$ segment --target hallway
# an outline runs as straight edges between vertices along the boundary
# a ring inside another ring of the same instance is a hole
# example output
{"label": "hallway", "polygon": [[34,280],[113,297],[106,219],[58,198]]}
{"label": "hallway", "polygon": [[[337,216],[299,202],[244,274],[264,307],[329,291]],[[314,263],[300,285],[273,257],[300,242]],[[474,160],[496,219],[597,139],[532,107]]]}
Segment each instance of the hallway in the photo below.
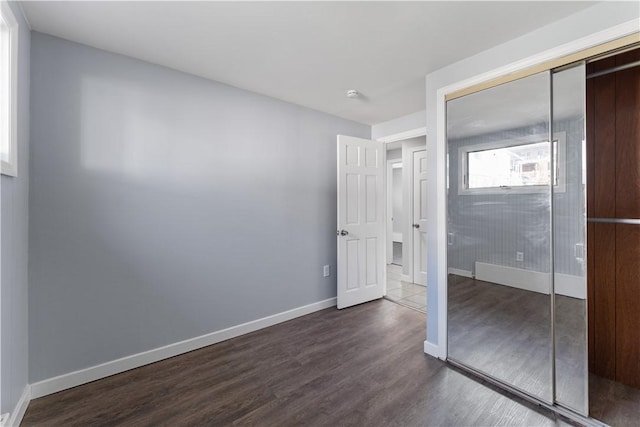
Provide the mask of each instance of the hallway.
{"label": "hallway", "polygon": [[409,307],[422,312],[426,314],[426,287],[402,281],[401,280],[402,267],[395,264],[389,264],[387,267],[387,293],[385,298],[396,303]]}

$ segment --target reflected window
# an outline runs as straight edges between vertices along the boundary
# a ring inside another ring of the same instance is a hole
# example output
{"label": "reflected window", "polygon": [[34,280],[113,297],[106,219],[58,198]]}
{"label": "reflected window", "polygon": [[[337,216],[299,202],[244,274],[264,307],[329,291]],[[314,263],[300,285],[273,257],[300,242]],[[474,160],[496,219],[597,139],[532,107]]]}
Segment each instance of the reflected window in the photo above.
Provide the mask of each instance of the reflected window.
{"label": "reflected window", "polygon": [[17,74],[17,23],[6,1],[0,1],[0,172],[5,175],[17,176],[17,144],[16,133],[17,129],[16,120],[17,110],[16,106]]}
{"label": "reflected window", "polygon": [[471,145],[460,148],[459,154],[460,162],[461,180],[459,188],[461,194],[484,193],[491,193],[503,191],[518,192],[537,192],[547,190],[553,176],[555,191],[564,191],[564,185],[562,169],[564,165],[564,134],[559,134],[553,145],[556,164],[552,173],[550,150],[550,145],[547,141],[536,139],[522,142],[504,141],[489,144]]}

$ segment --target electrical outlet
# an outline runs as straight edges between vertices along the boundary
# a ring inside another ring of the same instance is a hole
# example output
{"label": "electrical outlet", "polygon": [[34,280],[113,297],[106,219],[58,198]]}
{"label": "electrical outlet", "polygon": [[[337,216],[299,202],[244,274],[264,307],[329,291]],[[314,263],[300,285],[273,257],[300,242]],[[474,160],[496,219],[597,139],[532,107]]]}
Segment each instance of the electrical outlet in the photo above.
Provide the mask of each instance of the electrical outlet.
{"label": "electrical outlet", "polygon": [[516,252],[516,261],[521,262],[524,260],[524,253],[522,252]]}
{"label": "electrical outlet", "polygon": [[328,265],[324,265],[323,270],[323,277],[327,277],[330,276],[330,266]]}

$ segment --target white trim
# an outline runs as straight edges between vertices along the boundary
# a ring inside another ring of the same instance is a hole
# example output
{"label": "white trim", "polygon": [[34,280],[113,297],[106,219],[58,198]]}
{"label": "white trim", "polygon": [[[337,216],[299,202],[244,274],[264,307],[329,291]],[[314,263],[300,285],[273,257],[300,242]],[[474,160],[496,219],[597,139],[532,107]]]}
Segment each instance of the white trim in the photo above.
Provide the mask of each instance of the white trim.
{"label": "white trim", "polygon": [[[422,199],[420,188],[415,185],[421,179],[415,180],[422,173],[427,173],[420,171],[420,162],[418,162],[418,169],[416,172],[416,154],[424,155],[426,161],[427,156],[426,147],[426,139],[422,150],[412,151],[411,156],[411,163],[412,167],[411,174],[411,212],[410,231],[412,238],[412,253],[413,283],[426,287],[426,271],[423,273],[421,269],[422,262],[426,261],[427,253],[422,250],[421,240],[423,235],[427,238],[428,224],[428,219],[421,219],[420,215]],[[422,230],[413,227],[417,224],[419,228],[423,222]],[[423,202],[428,204],[428,199]]]}
{"label": "white trim", "polygon": [[22,2],[24,1],[20,0],[15,0],[17,4],[18,4],[23,18],[29,30],[32,30],[32,26],[29,20],[27,15],[24,10]]}
{"label": "white trim", "polygon": [[[548,273],[522,269],[479,262],[475,262],[475,279],[495,283],[516,288],[546,294],[550,294],[550,277]],[[586,278],[583,276],[578,276],[559,273],[554,273],[554,288],[555,294],[566,296],[579,299],[586,299]]]}
{"label": "white trim", "polygon": [[387,159],[386,164],[386,174],[385,179],[386,183],[385,187],[386,189],[385,193],[386,199],[386,217],[385,222],[386,234],[386,257],[385,255],[386,264],[391,264],[393,260],[393,242],[397,241],[395,235],[400,234],[401,239],[400,242],[402,242],[402,233],[394,233],[393,230],[393,223],[392,219],[393,213],[393,204],[392,200],[393,190],[393,179],[392,175],[393,169],[398,168],[396,165],[400,164],[400,169],[403,165],[403,159]]}
{"label": "white trim", "polygon": [[[404,216],[403,220],[404,224],[403,230],[403,269],[408,268],[407,281],[411,283],[415,283],[414,259],[415,258],[414,247],[414,230],[412,225],[414,221],[414,156],[416,152],[422,151],[426,151],[426,144],[424,145],[403,148],[403,159],[404,163],[403,176],[403,204]],[[409,257],[404,256],[407,252],[411,253]],[[408,193],[404,191],[404,189],[408,189]],[[404,262],[406,257],[407,263]],[[405,152],[409,154],[405,156]]]}
{"label": "white trim", "polygon": [[475,279],[483,281],[503,285],[519,289],[545,294],[550,294],[550,274],[536,271],[479,262],[475,262]]}
{"label": "white trim", "polygon": [[427,127],[421,127],[417,128],[378,138],[375,140],[385,143],[389,143],[419,137],[426,136],[427,132]]}
{"label": "white trim", "polygon": [[427,354],[434,357],[444,360],[446,359],[446,354],[443,356],[438,345],[425,340],[423,345],[424,351]]}
{"label": "white trim", "polygon": [[454,268],[448,268],[448,274],[452,274],[460,276],[469,278],[473,278],[473,273],[470,271]]}
{"label": "white trim", "polygon": [[513,73],[550,60],[556,59],[638,32],[638,23],[635,19],[578,39],[512,63],[440,88],[436,93],[436,152],[431,154],[438,159],[436,170],[436,230],[437,252],[438,324],[438,345],[446,356],[447,342],[447,269],[446,174],[446,95],[454,92],[486,81]]}
{"label": "white trim", "polygon": [[438,93],[442,92],[443,96],[487,81],[521,71],[536,65],[553,60],[617,39],[639,32],[637,20],[632,20],[607,29],[556,47],[529,57],[495,69],[449,85],[439,89]]}
{"label": "white trim", "polygon": [[383,122],[378,123],[371,126],[371,139],[376,139],[383,138],[398,134],[403,132],[426,127],[426,120],[427,116],[425,109],[418,111]]}
{"label": "white trim", "polygon": [[436,128],[436,150],[432,155],[436,160],[436,166],[435,170],[436,180],[435,220],[437,249],[437,273],[438,305],[438,338],[439,354],[444,354],[444,359],[448,358],[447,347],[448,331],[447,302],[448,296],[447,253],[448,245],[447,232],[448,228],[446,208],[447,198],[447,163],[448,159],[446,141],[446,98],[447,88],[437,90]]}
{"label": "white trim", "polygon": [[20,398],[15,407],[13,411],[11,411],[10,416],[7,422],[1,425],[1,427],[18,427],[21,423],[28,406],[32,398],[30,385],[26,385]]}
{"label": "white trim", "polygon": [[128,356],[115,360],[41,381],[31,385],[31,398],[35,399],[44,396],[139,367],[230,339],[299,317],[321,310],[336,306],[336,297],[307,305],[238,325],[197,337],[182,341],[158,348]]}
{"label": "white trim", "polygon": [[403,241],[403,234],[399,232],[392,232],[392,242],[397,242],[402,243]]}
{"label": "white trim", "polygon": [[[9,102],[7,114],[8,138],[8,161],[0,160],[0,174],[9,176],[16,177],[18,173],[17,154],[18,149],[17,136],[18,131],[17,124],[18,111],[17,107],[18,73],[18,56],[19,30],[18,23],[7,1],[0,0],[0,9],[2,17],[9,31],[9,62],[7,71],[9,82]],[[4,85],[5,81],[0,81],[0,85]],[[4,119],[0,117],[0,122]]]}
{"label": "white trim", "polygon": [[555,278],[554,283],[555,294],[561,295],[584,300],[587,298],[586,281],[586,277],[571,275],[560,273],[555,273],[554,278]]}
{"label": "white trim", "polygon": [[[405,282],[412,283],[412,276],[405,274],[401,274],[401,281]],[[403,246],[404,248],[404,245]]]}

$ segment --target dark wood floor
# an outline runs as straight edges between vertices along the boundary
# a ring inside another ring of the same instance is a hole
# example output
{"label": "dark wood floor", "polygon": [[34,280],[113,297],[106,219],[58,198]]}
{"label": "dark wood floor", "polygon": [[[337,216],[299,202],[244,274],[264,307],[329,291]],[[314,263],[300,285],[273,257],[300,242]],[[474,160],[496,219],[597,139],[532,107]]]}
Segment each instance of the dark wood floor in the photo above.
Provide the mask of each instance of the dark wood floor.
{"label": "dark wood floor", "polygon": [[[550,399],[551,363],[550,296],[454,275],[449,275],[448,303],[449,357],[457,360],[529,392]],[[585,392],[589,394],[589,416],[613,426],[640,426],[640,390],[587,373],[585,303],[582,300],[556,295],[556,356],[557,400],[566,406],[584,411]]]}
{"label": "dark wood floor", "polygon": [[619,382],[615,382],[592,374],[589,377],[590,417],[603,421],[612,426],[624,426],[635,427],[640,425],[640,389],[627,386]]}
{"label": "dark wood floor", "polygon": [[550,303],[550,296],[455,275],[449,275],[448,300],[448,333],[449,357],[464,363],[543,399],[548,402],[552,401],[552,379]]}
{"label": "dark wood floor", "polygon": [[82,426],[119,425],[136,426],[265,425],[365,425],[370,426],[477,425],[523,425],[532,426],[565,425],[550,413],[508,396],[502,392],[468,377],[445,363],[424,354],[425,315],[384,299],[343,310],[328,309],[215,345],[32,401],[25,415],[23,426]]}

